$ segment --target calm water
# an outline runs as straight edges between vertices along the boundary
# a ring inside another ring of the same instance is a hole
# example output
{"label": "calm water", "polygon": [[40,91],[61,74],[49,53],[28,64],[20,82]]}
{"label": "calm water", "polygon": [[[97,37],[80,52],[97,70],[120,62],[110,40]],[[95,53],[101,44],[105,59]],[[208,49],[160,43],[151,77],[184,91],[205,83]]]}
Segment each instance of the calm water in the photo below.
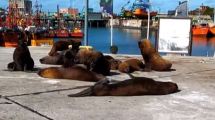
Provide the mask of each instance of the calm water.
{"label": "calm water", "polygon": [[[113,33],[113,44],[118,46],[118,53],[121,54],[131,54],[140,55],[140,50],[139,50],[137,42],[142,39],[146,38],[146,30],[128,29],[124,29],[114,28]],[[110,29],[108,28],[89,28],[89,40],[88,44],[92,46],[93,46],[93,48],[104,53],[110,53],[110,49],[109,51],[110,45]],[[193,37],[192,50],[192,56],[214,56],[215,46],[215,37],[205,38],[207,37]],[[150,40],[151,40],[153,44],[155,44],[156,36],[156,31],[151,31],[150,34]]]}

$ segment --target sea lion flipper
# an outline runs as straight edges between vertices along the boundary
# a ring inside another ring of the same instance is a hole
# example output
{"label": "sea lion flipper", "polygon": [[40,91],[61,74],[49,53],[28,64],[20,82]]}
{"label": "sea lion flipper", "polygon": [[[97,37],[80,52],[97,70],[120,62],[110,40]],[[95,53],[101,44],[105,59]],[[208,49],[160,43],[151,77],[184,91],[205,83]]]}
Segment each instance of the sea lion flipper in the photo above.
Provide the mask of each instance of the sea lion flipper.
{"label": "sea lion flipper", "polygon": [[68,97],[79,97],[92,96],[93,94],[93,88],[91,87],[89,88],[88,88],[78,93],[74,94],[69,94]]}

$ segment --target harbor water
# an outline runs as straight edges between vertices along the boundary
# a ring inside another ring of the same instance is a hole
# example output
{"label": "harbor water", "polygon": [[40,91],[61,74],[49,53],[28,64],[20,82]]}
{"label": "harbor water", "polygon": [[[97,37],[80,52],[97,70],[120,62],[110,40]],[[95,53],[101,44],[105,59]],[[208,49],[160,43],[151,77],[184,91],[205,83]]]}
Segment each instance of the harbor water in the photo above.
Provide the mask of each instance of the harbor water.
{"label": "harbor water", "polygon": [[[118,54],[125,54],[140,55],[140,51],[138,45],[138,41],[139,41],[146,38],[146,29],[141,30],[139,29],[128,29],[114,28],[113,31],[113,44],[118,46]],[[110,38],[111,35],[110,28],[89,28],[88,39],[88,45],[92,46],[94,49],[100,51],[104,53],[110,53],[110,47],[111,43]],[[211,37],[193,36],[192,39],[192,56],[200,56],[213,57],[215,53],[215,37]],[[155,46],[155,42],[157,39],[157,31],[155,30],[150,30],[150,39],[153,45],[154,44]]]}

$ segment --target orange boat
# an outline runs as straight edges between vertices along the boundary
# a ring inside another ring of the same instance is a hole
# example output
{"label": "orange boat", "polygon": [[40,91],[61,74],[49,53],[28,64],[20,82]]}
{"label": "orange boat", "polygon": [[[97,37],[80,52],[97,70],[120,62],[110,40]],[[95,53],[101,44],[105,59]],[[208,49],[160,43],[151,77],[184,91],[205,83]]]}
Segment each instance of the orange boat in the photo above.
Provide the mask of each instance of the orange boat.
{"label": "orange boat", "polygon": [[69,33],[68,30],[64,29],[58,29],[60,30],[56,30],[56,37],[69,37]]}
{"label": "orange boat", "polygon": [[209,28],[209,32],[211,35],[215,35],[215,26]]}
{"label": "orange boat", "polygon": [[18,33],[10,31],[11,32],[4,32],[2,38],[3,36],[3,46],[6,47],[17,47],[18,45]]}
{"label": "orange boat", "polygon": [[192,28],[192,35],[193,35],[196,36],[194,35],[203,36],[207,36],[209,31],[209,29],[208,25],[202,24],[200,25],[193,25]]}
{"label": "orange boat", "polygon": [[[139,18],[147,18],[148,17],[148,13],[145,9],[139,8],[135,9],[133,12],[134,16],[138,17]],[[150,13],[150,18],[157,15],[157,12],[153,11],[151,12]]]}
{"label": "orange boat", "polygon": [[71,37],[78,38],[82,38],[84,35],[81,29],[79,28],[75,28],[70,34]]}

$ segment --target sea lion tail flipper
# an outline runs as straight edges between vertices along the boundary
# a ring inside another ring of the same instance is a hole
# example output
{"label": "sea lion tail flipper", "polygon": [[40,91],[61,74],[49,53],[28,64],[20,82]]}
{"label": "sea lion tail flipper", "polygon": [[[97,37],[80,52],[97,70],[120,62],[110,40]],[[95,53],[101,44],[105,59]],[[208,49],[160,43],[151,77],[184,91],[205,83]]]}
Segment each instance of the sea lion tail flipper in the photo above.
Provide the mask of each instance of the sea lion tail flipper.
{"label": "sea lion tail flipper", "polygon": [[74,94],[69,94],[68,97],[79,97],[92,96],[93,94],[93,87],[89,87],[91,88],[88,88],[78,93]]}

